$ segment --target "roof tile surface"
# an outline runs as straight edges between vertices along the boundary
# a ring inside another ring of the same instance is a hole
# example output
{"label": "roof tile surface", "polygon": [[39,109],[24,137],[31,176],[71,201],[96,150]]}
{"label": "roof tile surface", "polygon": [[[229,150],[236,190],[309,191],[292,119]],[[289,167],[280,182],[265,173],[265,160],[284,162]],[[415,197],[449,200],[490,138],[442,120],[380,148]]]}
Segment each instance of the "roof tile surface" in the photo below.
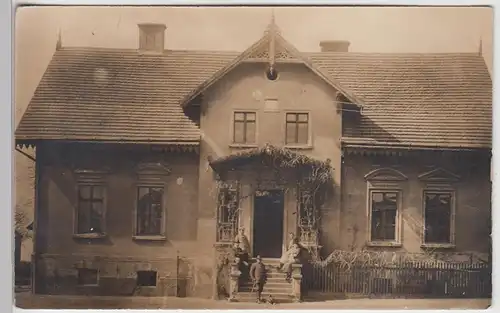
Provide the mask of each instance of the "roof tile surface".
{"label": "roof tile surface", "polygon": [[[179,103],[184,97],[238,56],[234,52],[168,51],[162,55],[142,54],[134,50],[87,48],[63,48],[55,53],[16,131],[16,139],[52,139],[179,143],[196,144],[200,138],[199,128],[185,115]],[[363,114],[359,124],[345,129],[344,137],[366,139],[370,142],[422,146],[482,148],[491,146],[492,116],[492,82],[483,58],[476,54],[384,54],[348,53],[306,53],[315,65],[364,102]]]}

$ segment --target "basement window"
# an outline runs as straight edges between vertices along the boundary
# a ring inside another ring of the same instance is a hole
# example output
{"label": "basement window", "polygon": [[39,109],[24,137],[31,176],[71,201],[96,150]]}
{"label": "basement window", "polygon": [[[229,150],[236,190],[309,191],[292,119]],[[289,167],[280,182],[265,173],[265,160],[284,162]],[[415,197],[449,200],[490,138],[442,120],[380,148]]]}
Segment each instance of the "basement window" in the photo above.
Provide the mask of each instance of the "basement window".
{"label": "basement window", "polygon": [[153,287],[157,285],[157,272],[155,271],[138,271],[137,274],[137,284],[138,286],[149,287]]}
{"label": "basement window", "polygon": [[85,286],[94,286],[98,285],[98,269],[81,268],[79,270],[78,268],[77,281],[78,285]]}

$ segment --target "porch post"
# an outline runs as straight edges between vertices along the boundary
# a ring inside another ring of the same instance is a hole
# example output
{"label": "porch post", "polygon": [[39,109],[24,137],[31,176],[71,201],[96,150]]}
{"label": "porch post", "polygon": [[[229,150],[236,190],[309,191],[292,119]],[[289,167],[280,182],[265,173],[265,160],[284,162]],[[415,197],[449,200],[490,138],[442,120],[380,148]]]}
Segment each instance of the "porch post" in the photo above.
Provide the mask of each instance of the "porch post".
{"label": "porch post", "polygon": [[301,290],[302,274],[302,264],[293,264],[292,267],[292,280],[293,300],[295,302],[301,302],[302,300]]}

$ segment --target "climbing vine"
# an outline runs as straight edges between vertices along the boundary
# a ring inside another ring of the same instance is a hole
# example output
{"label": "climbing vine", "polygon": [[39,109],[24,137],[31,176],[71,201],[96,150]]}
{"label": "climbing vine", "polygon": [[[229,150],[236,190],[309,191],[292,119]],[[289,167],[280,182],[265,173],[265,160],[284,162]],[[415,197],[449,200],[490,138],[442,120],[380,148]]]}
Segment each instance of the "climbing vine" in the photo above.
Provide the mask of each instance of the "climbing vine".
{"label": "climbing vine", "polygon": [[[298,229],[301,242],[308,248],[317,247],[319,243],[319,222],[320,218],[319,207],[324,203],[329,189],[332,185],[332,168],[329,160],[323,161],[314,159],[306,155],[297,153],[289,149],[270,145],[266,145],[261,148],[248,150],[211,162],[212,167],[218,175],[212,193],[218,196],[218,227],[219,241],[231,241],[236,234],[242,201],[246,198],[255,196],[266,183],[260,174],[271,175],[273,183],[286,193],[292,190],[297,190],[297,211]],[[236,174],[243,166],[252,166],[252,172],[260,168],[254,186],[246,194],[242,194],[240,186],[240,177]],[[317,254],[317,251],[309,250],[312,254]]]}

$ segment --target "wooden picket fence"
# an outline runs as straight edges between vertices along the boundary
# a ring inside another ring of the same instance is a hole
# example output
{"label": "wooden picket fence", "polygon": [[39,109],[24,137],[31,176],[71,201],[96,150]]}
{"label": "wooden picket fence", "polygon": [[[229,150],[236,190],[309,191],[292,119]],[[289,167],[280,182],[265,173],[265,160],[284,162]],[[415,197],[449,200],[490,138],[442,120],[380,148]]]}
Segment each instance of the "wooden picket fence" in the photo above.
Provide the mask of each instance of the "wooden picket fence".
{"label": "wooden picket fence", "polygon": [[344,294],[358,294],[370,296],[395,297],[426,297],[443,298],[447,297],[456,298],[462,297],[467,298],[491,298],[491,267],[486,264],[442,263],[417,262],[385,266],[372,266],[360,264],[353,264],[348,268],[335,263],[331,263],[327,265],[315,264],[308,264],[303,267],[303,289],[305,293],[309,291],[318,291],[323,293]]}

